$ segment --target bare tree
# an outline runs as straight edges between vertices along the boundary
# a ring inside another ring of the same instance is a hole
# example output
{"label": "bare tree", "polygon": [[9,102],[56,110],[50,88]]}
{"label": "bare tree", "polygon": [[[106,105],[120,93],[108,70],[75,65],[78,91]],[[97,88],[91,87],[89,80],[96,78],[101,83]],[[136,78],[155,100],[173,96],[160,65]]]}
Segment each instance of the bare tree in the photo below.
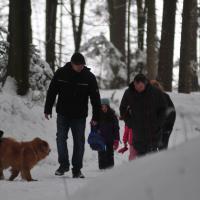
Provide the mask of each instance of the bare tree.
{"label": "bare tree", "polygon": [[155,0],[146,0],[147,10],[147,77],[150,79],[155,79],[157,74],[157,60],[156,43],[156,22],[155,5]]}
{"label": "bare tree", "polygon": [[77,17],[75,11],[75,2],[74,0],[70,0],[71,12],[72,26],[73,30],[74,40],[75,52],[78,52],[80,48],[81,41],[82,35],[83,25],[85,12],[85,8],[86,0],[81,0],[80,5],[80,13],[78,22],[78,26],[76,23],[76,19]]}
{"label": "bare tree", "polygon": [[55,46],[56,28],[56,23],[57,7],[58,1],[56,0],[46,0],[46,44],[45,49],[46,47],[46,60],[47,62],[50,66],[53,71],[55,71],[55,58],[56,60],[55,51]]}
{"label": "bare tree", "polygon": [[20,95],[24,95],[27,93],[29,86],[28,76],[30,61],[30,44],[32,40],[31,21],[31,5],[30,0],[10,0],[9,9],[9,26],[8,24],[9,33],[8,42],[10,43],[9,50],[8,71],[8,75],[9,75],[15,79],[17,83],[17,93]]}
{"label": "bare tree", "polygon": [[174,43],[175,26],[176,6],[177,0],[164,0],[163,11],[162,27],[161,38],[159,55],[158,72],[158,78],[161,83],[166,91],[171,91],[172,89],[173,69],[173,63]]}
{"label": "bare tree", "polygon": [[178,91],[184,93],[189,93],[191,92],[192,82],[193,68],[195,61],[195,55],[194,51],[196,51],[196,45],[193,44],[196,43],[196,19],[197,21],[196,14],[196,0],[184,0],[183,5],[182,26],[181,41],[180,56],[179,77],[179,84]]}

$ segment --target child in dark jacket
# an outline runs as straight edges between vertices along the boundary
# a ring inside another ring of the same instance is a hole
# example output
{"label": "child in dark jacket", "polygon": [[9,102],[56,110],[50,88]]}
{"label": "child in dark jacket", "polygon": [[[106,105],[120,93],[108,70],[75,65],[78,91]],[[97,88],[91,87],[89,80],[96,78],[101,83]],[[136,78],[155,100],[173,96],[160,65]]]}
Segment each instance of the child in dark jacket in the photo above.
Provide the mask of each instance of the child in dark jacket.
{"label": "child in dark jacket", "polygon": [[99,169],[106,169],[114,166],[114,150],[118,150],[117,149],[119,145],[119,125],[118,120],[113,109],[110,108],[109,101],[108,99],[101,99],[101,112],[100,116],[99,129],[101,134],[104,139],[106,146],[106,150],[104,151],[99,151],[98,153],[98,157]]}

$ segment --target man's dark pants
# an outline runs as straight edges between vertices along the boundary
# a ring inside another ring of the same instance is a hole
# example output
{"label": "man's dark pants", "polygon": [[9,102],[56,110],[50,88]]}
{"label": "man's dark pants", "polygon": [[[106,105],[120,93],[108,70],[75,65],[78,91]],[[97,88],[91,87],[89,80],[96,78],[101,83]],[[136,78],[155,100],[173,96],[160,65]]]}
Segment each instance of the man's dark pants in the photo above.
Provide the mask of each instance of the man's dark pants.
{"label": "man's dark pants", "polygon": [[86,118],[74,119],[70,119],[66,117],[59,114],[57,116],[57,140],[56,138],[57,143],[58,157],[58,161],[60,165],[64,167],[69,168],[70,165],[69,160],[68,150],[67,143],[69,129],[71,128],[73,139],[73,148],[72,163],[73,167],[72,169],[73,173],[75,173],[79,172],[82,167],[83,157],[84,153],[85,137],[85,130]]}

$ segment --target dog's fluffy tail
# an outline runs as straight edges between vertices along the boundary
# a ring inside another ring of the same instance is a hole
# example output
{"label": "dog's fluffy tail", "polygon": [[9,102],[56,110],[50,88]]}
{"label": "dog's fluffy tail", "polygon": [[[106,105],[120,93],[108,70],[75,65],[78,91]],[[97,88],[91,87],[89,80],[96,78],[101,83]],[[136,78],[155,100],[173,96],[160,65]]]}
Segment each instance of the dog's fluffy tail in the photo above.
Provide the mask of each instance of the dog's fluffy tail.
{"label": "dog's fluffy tail", "polygon": [[0,139],[1,139],[4,133],[1,129],[0,132]]}

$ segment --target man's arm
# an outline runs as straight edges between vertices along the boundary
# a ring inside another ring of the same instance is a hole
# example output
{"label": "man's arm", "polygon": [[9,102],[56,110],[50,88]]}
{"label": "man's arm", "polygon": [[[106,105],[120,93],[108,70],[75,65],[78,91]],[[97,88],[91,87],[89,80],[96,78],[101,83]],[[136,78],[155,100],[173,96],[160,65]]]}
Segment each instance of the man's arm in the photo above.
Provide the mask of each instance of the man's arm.
{"label": "man's arm", "polygon": [[101,106],[100,95],[99,90],[95,76],[93,75],[90,82],[89,93],[90,99],[92,106],[92,121],[98,122],[100,117],[100,112]]}
{"label": "man's arm", "polygon": [[48,119],[48,115],[50,115],[51,117],[52,113],[52,108],[54,104],[56,97],[56,96],[58,93],[58,80],[57,82],[58,71],[57,71],[52,79],[48,89],[47,94],[44,110],[45,117]]}
{"label": "man's arm", "polygon": [[168,131],[172,131],[175,121],[176,117],[176,112],[175,107],[170,97],[166,92],[165,95],[167,102],[166,118],[165,124],[164,125],[164,129]]}
{"label": "man's arm", "polygon": [[158,127],[159,125],[159,127],[163,127],[164,123],[165,123],[166,115],[167,103],[164,93],[161,91],[157,90],[157,113],[159,121]]}
{"label": "man's arm", "polygon": [[128,105],[128,91],[127,89],[124,93],[124,94],[121,101],[119,109],[120,111],[120,115],[123,120],[124,120],[127,114],[128,107],[131,105]]}

